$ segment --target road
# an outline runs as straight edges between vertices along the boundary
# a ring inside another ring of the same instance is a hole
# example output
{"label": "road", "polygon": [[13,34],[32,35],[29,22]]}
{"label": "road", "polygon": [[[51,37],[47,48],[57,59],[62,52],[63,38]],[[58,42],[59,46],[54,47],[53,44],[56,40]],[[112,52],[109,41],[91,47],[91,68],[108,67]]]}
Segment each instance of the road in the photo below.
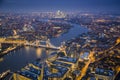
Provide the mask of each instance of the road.
{"label": "road", "polygon": [[95,61],[94,54],[94,53],[95,52],[91,51],[88,57],[90,59],[84,64],[86,65],[82,68],[81,73],[78,77],[77,80],[81,80],[83,76],[84,77],[85,76],[87,71],[90,64],[90,63]]}

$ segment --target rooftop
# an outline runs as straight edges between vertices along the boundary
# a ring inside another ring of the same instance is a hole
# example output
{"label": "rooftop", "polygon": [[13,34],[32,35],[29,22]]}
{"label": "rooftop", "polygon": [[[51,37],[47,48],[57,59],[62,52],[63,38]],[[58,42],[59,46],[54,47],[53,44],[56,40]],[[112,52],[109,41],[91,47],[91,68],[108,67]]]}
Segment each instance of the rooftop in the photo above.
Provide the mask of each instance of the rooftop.
{"label": "rooftop", "polygon": [[52,63],[53,65],[57,65],[67,67],[71,67],[71,64],[64,63],[59,61],[53,61]]}
{"label": "rooftop", "polygon": [[18,72],[19,74],[28,78],[35,80],[37,80],[38,76],[35,74],[29,71],[25,70],[23,71]]}
{"label": "rooftop", "polygon": [[57,60],[66,62],[75,63],[77,62],[77,59],[76,58],[64,57],[59,57]]}
{"label": "rooftop", "polygon": [[51,67],[57,69],[59,71],[56,73],[52,73],[49,75],[47,76],[50,78],[61,78],[65,75],[68,70],[68,68],[60,66],[51,65]]}
{"label": "rooftop", "polygon": [[111,70],[107,70],[99,68],[97,68],[95,73],[100,75],[109,76],[113,76],[114,74],[115,73]]}

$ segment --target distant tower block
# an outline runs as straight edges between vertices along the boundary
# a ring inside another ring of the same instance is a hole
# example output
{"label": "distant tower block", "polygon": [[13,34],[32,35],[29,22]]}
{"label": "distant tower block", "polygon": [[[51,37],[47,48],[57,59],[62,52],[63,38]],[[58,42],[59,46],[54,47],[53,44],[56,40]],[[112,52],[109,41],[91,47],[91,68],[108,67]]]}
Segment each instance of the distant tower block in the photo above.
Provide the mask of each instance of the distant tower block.
{"label": "distant tower block", "polygon": [[23,28],[23,31],[27,31],[27,24],[25,24]]}
{"label": "distant tower block", "polygon": [[65,18],[66,16],[67,15],[59,10],[56,12],[55,18]]}
{"label": "distant tower block", "polygon": [[24,24],[23,29],[23,31],[26,31],[24,32],[29,31],[34,31],[34,27],[30,24]]}

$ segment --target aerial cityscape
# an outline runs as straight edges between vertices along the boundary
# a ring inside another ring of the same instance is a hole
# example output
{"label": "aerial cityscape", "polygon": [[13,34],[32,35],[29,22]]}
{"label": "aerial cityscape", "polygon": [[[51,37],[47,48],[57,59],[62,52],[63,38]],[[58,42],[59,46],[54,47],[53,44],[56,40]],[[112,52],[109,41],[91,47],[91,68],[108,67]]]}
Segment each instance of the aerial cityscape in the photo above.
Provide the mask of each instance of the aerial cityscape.
{"label": "aerial cityscape", "polygon": [[120,10],[120,1],[118,0],[69,0],[71,1],[65,0],[25,0],[1,0],[0,3],[0,80],[120,80]]}

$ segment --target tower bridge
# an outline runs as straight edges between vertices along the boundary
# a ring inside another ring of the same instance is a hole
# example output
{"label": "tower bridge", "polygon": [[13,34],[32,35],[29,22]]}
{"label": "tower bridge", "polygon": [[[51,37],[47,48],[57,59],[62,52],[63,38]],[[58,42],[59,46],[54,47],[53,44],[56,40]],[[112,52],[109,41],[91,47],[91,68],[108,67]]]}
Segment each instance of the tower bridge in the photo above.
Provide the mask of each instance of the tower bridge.
{"label": "tower bridge", "polygon": [[24,44],[24,45],[36,47],[40,47],[50,49],[54,49],[59,50],[60,48],[61,47],[57,47],[51,44],[49,39],[45,41],[39,40],[37,40],[31,43],[27,42]]}
{"label": "tower bridge", "polygon": [[[0,38],[0,45],[3,43],[12,44],[16,44],[28,46],[39,47],[50,49],[53,49],[60,50],[60,47],[57,47],[51,44],[49,39],[45,41],[40,40],[32,41],[34,42],[29,42],[26,40],[20,40],[14,39],[4,38]],[[46,44],[41,44],[44,43]]]}

